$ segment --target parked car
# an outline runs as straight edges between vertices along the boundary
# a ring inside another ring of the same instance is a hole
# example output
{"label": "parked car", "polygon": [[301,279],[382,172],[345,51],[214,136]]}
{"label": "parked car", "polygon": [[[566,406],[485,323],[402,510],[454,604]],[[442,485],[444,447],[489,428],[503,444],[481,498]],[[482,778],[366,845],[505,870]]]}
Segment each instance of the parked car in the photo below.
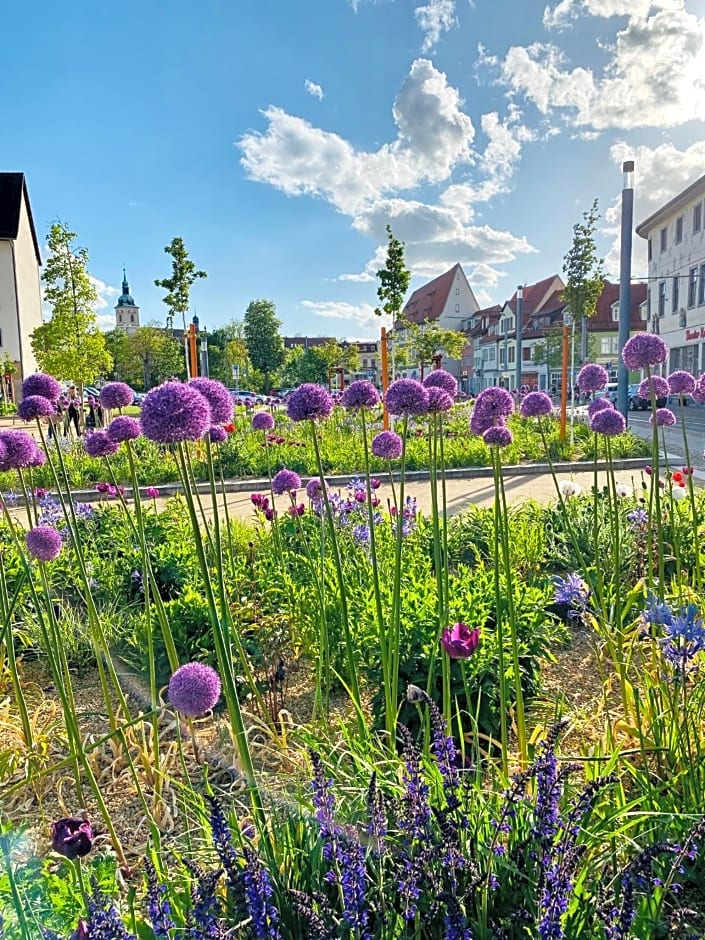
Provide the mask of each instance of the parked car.
{"label": "parked car", "polygon": [[594,395],[595,399],[602,398],[607,398],[612,404],[616,404],[618,395],[618,383],[614,382],[610,382],[604,389],[595,392]]}
{"label": "parked car", "polygon": [[[642,398],[638,396],[639,384],[633,384],[628,386],[628,407],[630,411],[645,410],[651,408],[651,403],[649,399]],[[656,404],[658,408],[667,406],[667,398],[656,398]]]}
{"label": "parked car", "polygon": [[235,400],[236,404],[243,404],[247,402],[253,402],[258,405],[266,404],[268,400],[267,396],[248,390],[238,389],[229,389],[230,393]]}

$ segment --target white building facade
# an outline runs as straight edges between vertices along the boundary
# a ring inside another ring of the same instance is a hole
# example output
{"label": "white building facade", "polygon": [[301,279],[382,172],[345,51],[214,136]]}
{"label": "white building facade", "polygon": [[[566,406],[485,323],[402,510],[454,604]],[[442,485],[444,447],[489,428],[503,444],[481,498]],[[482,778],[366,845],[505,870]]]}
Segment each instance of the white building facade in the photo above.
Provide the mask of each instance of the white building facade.
{"label": "white building facade", "polygon": [[702,176],[636,227],[637,234],[647,240],[649,285],[648,302],[649,330],[660,334],[670,348],[668,372],[685,369],[697,375],[705,370],[705,176]]}
{"label": "white building facade", "polygon": [[[22,380],[37,370],[37,364],[30,343],[31,332],[42,323],[40,272],[41,258],[28,195],[24,173],[0,173],[0,365],[9,360],[14,368],[11,378],[13,400],[19,400]],[[4,397],[10,397],[10,391],[3,380]]]}

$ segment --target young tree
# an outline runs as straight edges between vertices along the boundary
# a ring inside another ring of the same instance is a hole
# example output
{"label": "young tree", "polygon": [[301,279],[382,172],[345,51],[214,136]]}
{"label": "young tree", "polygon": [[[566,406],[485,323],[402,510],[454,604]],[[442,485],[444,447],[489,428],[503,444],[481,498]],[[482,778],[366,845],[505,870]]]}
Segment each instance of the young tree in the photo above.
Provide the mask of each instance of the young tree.
{"label": "young tree", "polygon": [[573,226],[573,242],[571,248],[564,258],[563,270],[566,280],[566,286],[563,296],[576,323],[580,323],[581,329],[580,362],[585,362],[588,357],[588,342],[587,319],[595,314],[597,303],[604,286],[603,260],[598,257],[594,236],[599,218],[597,198],[595,199],[590,210],[583,213],[583,222]]}
{"label": "young tree", "polygon": [[425,364],[430,364],[435,356],[440,354],[452,359],[459,359],[466,343],[466,337],[461,333],[454,330],[443,329],[437,324],[430,324],[422,327],[415,325],[411,326],[412,344],[416,351],[416,356],[422,371]]}
{"label": "young tree", "polygon": [[169,245],[163,250],[172,257],[172,277],[155,280],[155,285],[169,291],[163,300],[169,311],[169,315],[173,324],[174,317],[180,315],[184,330],[186,329],[186,315],[189,309],[190,290],[195,280],[207,277],[206,271],[197,270],[194,262],[190,260],[183,239],[179,237],[174,237]]}
{"label": "young tree", "polygon": [[271,377],[285,362],[285,353],[283,341],[279,331],[282,322],[276,317],[275,303],[267,300],[255,300],[250,302],[244,316],[244,337],[247,347],[249,358],[254,368],[263,374],[265,393],[268,393],[271,386]]}
{"label": "young tree", "polygon": [[57,222],[51,226],[47,240],[50,253],[41,276],[45,284],[44,295],[52,310],[51,320],[43,323],[32,332],[30,342],[40,369],[62,379],[72,379],[79,387],[79,400],[82,400],[84,385],[109,372],[112,366],[112,359],[106,345],[105,334],[98,329],[95,308],[98,298],[97,292],[87,272],[88,254],[86,248],[74,248],[73,244],[76,234],[70,231],[66,224]]}
{"label": "young tree", "polygon": [[404,255],[405,247],[404,243],[395,238],[389,223],[386,227],[388,238],[387,259],[384,267],[377,271],[377,277],[380,282],[377,291],[380,306],[374,310],[377,315],[387,314],[392,317],[393,325],[398,318],[402,308],[403,301],[409,286],[411,276],[410,271],[406,269]]}

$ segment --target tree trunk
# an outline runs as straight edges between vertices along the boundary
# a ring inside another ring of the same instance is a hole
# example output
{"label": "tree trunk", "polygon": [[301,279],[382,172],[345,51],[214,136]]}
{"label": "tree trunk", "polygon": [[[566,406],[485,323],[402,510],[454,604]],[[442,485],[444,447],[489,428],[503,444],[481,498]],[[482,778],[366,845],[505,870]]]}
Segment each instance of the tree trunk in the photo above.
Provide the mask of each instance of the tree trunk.
{"label": "tree trunk", "polygon": [[588,341],[587,318],[584,314],[581,320],[581,334],[580,355],[581,365],[586,363],[588,356]]}

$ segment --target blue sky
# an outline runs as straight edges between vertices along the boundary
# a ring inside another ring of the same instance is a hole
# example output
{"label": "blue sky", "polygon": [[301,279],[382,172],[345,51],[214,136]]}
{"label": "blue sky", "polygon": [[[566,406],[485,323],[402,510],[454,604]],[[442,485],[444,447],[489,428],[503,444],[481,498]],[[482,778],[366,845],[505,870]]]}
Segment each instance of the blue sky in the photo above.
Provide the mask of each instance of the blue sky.
{"label": "blue sky", "polygon": [[[166,311],[153,279],[170,273],[164,247],[175,234],[183,237],[193,258],[209,275],[192,290],[192,306],[208,329],[241,316],[252,298],[274,299],[286,333],[359,337],[377,336],[375,272],[384,256],[386,222],[406,241],[414,287],[460,260],[481,303],[503,302],[519,284],[559,273],[574,224],[596,196],[604,215],[601,245],[610,273],[619,272],[614,240],[623,159],[636,159],[636,222],[705,170],[705,0],[502,0],[263,0],[100,4],[71,0],[64,4],[44,4],[39,22],[32,4],[12,4],[3,12],[2,169],[25,171],[40,237],[56,217],[68,222],[90,252],[90,269],[101,290],[100,325],[110,326],[123,261],[144,322],[164,320]],[[645,273],[644,250],[636,240],[633,272]]]}

